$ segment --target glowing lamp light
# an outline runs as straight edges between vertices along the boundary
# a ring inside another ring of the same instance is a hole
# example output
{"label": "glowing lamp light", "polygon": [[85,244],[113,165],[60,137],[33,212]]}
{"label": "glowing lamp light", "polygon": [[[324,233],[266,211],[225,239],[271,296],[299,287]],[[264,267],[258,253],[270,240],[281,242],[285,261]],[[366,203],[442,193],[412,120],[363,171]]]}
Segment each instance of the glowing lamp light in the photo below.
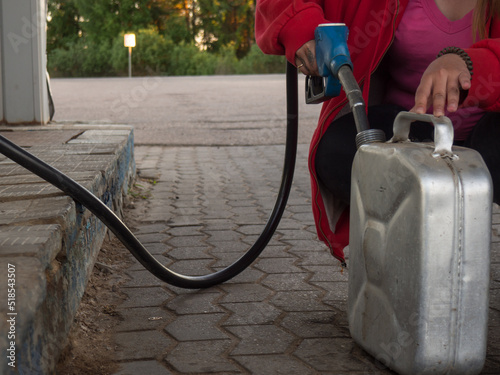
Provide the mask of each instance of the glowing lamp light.
{"label": "glowing lamp light", "polygon": [[127,47],[135,47],[136,45],[136,38],[135,34],[131,33],[129,34],[125,34],[124,37],[124,46]]}
{"label": "glowing lamp light", "polygon": [[129,33],[124,35],[124,46],[129,48],[128,49],[128,57],[129,77],[133,76],[132,75],[132,64],[131,62],[132,48],[136,46],[136,38],[135,34],[131,33]]}

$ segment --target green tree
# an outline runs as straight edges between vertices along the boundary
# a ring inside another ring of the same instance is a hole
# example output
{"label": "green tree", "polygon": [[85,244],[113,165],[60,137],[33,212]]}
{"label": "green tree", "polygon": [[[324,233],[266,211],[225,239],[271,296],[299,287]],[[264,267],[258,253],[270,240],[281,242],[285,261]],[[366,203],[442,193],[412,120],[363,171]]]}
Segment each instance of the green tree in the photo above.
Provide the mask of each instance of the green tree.
{"label": "green tree", "polygon": [[153,22],[148,6],[147,1],[123,0],[74,0],[79,12],[81,16],[81,27],[83,31],[83,36],[93,41],[112,40],[123,31],[136,31],[143,28],[147,28],[149,24]]}
{"label": "green tree", "polygon": [[246,55],[249,51],[254,39],[254,16],[255,8],[253,0],[197,0],[198,18],[195,33],[201,37],[202,43],[208,50],[218,52],[223,46],[234,45],[236,56],[240,59]]}
{"label": "green tree", "polygon": [[191,13],[188,2],[181,0],[151,0],[149,3],[149,8],[151,13],[152,23],[155,26],[159,33],[172,39],[173,43],[179,43],[183,42],[188,43],[193,41],[194,39],[191,27]]}
{"label": "green tree", "polygon": [[73,0],[70,0],[62,2],[49,1],[48,6],[48,24],[49,26],[47,32],[47,54],[58,48],[65,48],[68,44],[73,44],[77,42],[81,33],[79,18],[80,18],[78,10]]}

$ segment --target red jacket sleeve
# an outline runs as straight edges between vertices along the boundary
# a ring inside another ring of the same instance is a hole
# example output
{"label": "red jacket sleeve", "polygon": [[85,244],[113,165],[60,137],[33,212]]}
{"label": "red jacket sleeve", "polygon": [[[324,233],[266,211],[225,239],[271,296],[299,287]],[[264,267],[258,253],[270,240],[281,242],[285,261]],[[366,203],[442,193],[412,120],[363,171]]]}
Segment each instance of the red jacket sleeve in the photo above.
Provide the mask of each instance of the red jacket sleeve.
{"label": "red jacket sleeve", "polygon": [[257,43],[264,53],[285,55],[290,62],[295,63],[295,53],[302,45],[314,38],[314,30],[319,24],[329,22],[325,18],[323,8],[324,0],[257,0],[256,9],[255,30]]}
{"label": "red jacket sleeve", "polygon": [[500,20],[493,19],[490,30],[490,39],[485,39],[478,42],[466,50],[470,57],[473,63],[473,71],[472,84],[467,98],[464,103],[464,106],[478,106],[486,111],[495,112],[500,112]]}
{"label": "red jacket sleeve", "polygon": [[474,44],[471,48],[466,50],[470,57],[473,63],[473,71],[472,84],[467,98],[463,105],[468,106],[477,106],[487,111],[500,111],[500,39],[487,39]]}

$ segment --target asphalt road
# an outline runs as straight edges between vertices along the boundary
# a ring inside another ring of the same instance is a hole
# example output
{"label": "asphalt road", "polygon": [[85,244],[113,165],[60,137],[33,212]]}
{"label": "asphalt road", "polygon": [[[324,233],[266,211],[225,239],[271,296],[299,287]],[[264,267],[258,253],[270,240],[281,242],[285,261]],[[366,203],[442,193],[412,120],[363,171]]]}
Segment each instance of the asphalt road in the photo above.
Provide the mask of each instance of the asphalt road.
{"label": "asphalt road", "polygon": [[[254,145],[283,144],[285,137],[286,113],[286,96],[285,75],[234,75],[228,76],[149,77],[95,78],[71,79],[51,79],[51,88],[56,110],[54,122],[81,122],[127,124],[133,125],[135,130],[135,142],[139,145]],[[316,124],[320,109],[319,105],[306,105],[304,101],[304,76],[299,75],[299,116],[300,120],[299,143],[308,143]]]}

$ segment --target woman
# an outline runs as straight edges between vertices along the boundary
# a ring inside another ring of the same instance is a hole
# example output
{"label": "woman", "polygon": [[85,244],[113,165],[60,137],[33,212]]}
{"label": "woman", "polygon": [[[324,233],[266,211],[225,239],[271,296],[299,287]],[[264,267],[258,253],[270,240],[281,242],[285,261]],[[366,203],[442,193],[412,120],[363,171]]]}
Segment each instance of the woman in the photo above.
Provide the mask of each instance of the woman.
{"label": "woman", "polygon": [[[348,45],[354,68],[354,74],[363,91],[371,126],[383,129],[390,138],[395,115],[402,110],[410,110],[417,113],[429,112],[437,116],[445,114],[454,122],[456,143],[477,149],[482,155],[491,172],[494,184],[494,201],[500,204],[500,123],[500,117],[496,112],[500,111],[500,38],[500,1],[495,0],[296,0],[261,0],[257,2],[256,19],[256,41],[265,53],[283,54],[305,74],[317,75],[315,56],[314,29],[321,23],[345,23],[349,29]],[[326,101],[322,108],[318,126],[311,141],[309,163],[311,176],[313,209],[318,235],[328,246],[334,256],[344,264],[343,248],[348,244],[350,170],[355,151],[354,139],[355,131],[354,123],[348,109],[346,96],[343,92],[339,97]],[[424,123],[412,127],[411,138],[422,141],[432,137],[432,128]]]}

